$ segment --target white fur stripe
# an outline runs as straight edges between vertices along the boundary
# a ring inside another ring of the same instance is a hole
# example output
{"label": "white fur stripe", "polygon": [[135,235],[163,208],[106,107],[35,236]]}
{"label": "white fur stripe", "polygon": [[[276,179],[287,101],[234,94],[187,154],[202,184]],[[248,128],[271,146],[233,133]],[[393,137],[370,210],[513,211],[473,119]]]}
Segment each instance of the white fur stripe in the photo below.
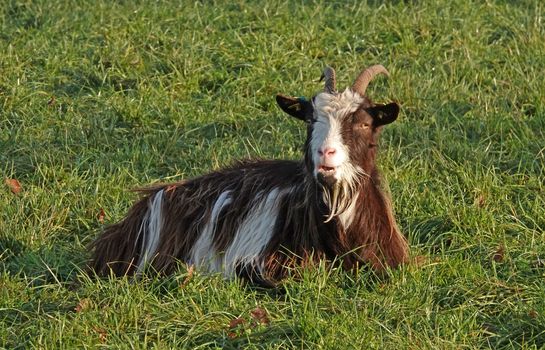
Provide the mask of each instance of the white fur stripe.
{"label": "white fur stripe", "polygon": [[357,198],[353,198],[350,205],[349,205],[347,209],[338,215],[339,221],[345,230],[347,230],[351,224],[355,215]]}
{"label": "white fur stripe", "polygon": [[[313,176],[317,177],[317,166],[324,163],[324,165],[338,167],[334,177],[338,180],[346,180],[350,182],[354,168],[349,161],[349,149],[345,144],[342,137],[342,129],[347,117],[354,113],[363,101],[360,95],[347,88],[344,92],[334,95],[326,93],[320,93],[314,99],[314,116],[316,121],[313,125],[313,129],[310,141],[310,146],[312,158],[315,167]],[[326,161],[319,152],[331,148],[336,150],[336,154]]]}
{"label": "white fur stripe", "polygon": [[143,242],[141,256],[136,274],[140,274],[143,270],[145,266],[155,253],[159,243],[163,220],[162,215],[163,194],[163,190],[161,190],[155,194],[153,200],[150,200],[150,205],[143,220],[138,236],[143,234],[142,241]]}
{"label": "white fur stripe", "polygon": [[278,204],[285,191],[280,192],[278,189],[274,189],[264,197],[264,199],[254,205],[254,209],[250,212],[237,231],[235,236],[232,242],[225,252],[223,262],[223,272],[226,277],[235,275],[235,269],[238,264],[250,265],[258,271],[262,271],[263,267],[263,260],[261,254],[269,242],[272,236],[279,209]]}
{"label": "white fur stripe", "polygon": [[189,261],[189,263],[208,271],[218,271],[221,267],[220,261],[213,247],[213,235],[217,220],[219,214],[224,207],[232,202],[230,195],[230,191],[225,191],[220,194],[216,201],[212,210],[210,218],[203,229],[198,239],[191,250]]}

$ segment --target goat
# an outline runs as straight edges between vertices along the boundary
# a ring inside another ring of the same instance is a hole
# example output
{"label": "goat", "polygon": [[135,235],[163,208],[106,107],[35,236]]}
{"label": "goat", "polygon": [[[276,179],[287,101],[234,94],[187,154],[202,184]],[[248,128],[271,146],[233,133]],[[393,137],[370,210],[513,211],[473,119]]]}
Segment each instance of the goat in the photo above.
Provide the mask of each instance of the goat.
{"label": "goat", "polygon": [[382,65],[374,65],[362,71],[351,87],[337,92],[335,72],[330,66],[324,69],[325,89],[310,100],[277,94],[276,100],[281,109],[290,115],[307,123],[307,134],[303,160],[247,160],[190,180],[143,189],[141,199],[136,202],[122,221],[105,228],[102,234],[91,244],[92,258],[90,265],[97,275],[140,275],[148,265],[160,273],[173,273],[180,261],[209,272],[221,272],[227,277],[238,276],[257,284],[271,285],[286,277],[292,267],[322,259],[338,261],[346,270],[364,265],[378,271],[404,263],[408,258],[408,244],[396,224],[388,195],[382,190],[380,176],[375,164],[378,137],[383,126],[396,120],[399,112],[398,103],[375,104],[364,94],[369,83],[377,74],[390,75]]}

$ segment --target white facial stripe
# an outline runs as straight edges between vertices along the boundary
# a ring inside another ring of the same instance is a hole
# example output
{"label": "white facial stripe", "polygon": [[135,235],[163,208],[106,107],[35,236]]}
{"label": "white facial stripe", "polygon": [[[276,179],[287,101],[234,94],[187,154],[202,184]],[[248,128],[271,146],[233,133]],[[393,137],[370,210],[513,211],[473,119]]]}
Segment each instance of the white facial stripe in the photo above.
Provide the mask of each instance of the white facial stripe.
{"label": "white facial stripe", "polygon": [[219,271],[221,267],[220,261],[217,253],[213,247],[213,234],[217,221],[218,215],[224,207],[232,202],[230,195],[230,191],[226,191],[221,193],[214,204],[209,220],[204,227],[198,239],[191,250],[189,262],[204,270],[215,272]]}
{"label": "white facial stripe", "polygon": [[[337,95],[325,93],[321,93],[316,96],[314,100],[314,117],[316,121],[313,126],[310,144],[313,162],[315,166],[314,175],[317,176],[317,167],[321,165],[338,168],[334,176],[339,180],[346,176],[342,174],[349,169],[344,169],[344,165],[347,164],[349,157],[349,151],[342,139],[342,124],[346,116],[353,114],[363,101],[360,95],[347,88],[345,91]],[[335,149],[335,155],[325,158],[319,153],[331,148]]]}
{"label": "white facial stripe", "polygon": [[311,147],[313,154],[313,159],[315,166],[323,163],[323,156],[321,156],[319,152],[323,152],[329,149],[335,149],[336,151],[335,155],[327,160],[329,164],[323,164],[325,165],[336,167],[345,161],[347,153],[344,145],[342,141],[341,130],[341,123],[338,119],[325,115],[317,115],[311,140]]}

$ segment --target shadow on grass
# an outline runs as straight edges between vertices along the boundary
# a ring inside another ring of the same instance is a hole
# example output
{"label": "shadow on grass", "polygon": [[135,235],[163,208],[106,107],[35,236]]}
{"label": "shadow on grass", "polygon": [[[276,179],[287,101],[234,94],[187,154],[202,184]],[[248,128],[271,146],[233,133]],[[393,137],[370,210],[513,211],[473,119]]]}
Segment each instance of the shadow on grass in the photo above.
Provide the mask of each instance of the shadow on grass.
{"label": "shadow on grass", "polygon": [[94,92],[102,91],[110,89],[113,91],[125,93],[137,89],[138,85],[138,80],[134,78],[127,78],[120,75],[113,74],[105,79],[99,76],[96,72],[79,69],[64,69],[62,72],[64,75],[57,79],[54,85],[54,90],[56,95],[60,96],[64,95],[74,97]]}
{"label": "shadow on grass", "polygon": [[32,337],[21,337],[21,332],[28,332],[21,329],[38,320],[43,320],[43,315],[52,314],[66,314],[74,311],[77,295],[70,293],[78,286],[76,276],[80,269],[83,253],[67,249],[67,247],[56,247],[50,248],[44,247],[34,250],[17,239],[0,237],[0,277],[0,288],[5,289],[3,295],[7,296],[5,300],[0,301],[0,327],[7,327],[8,338],[4,338],[6,348],[17,349],[25,349],[31,347]]}
{"label": "shadow on grass", "polygon": [[41,286],[51,284],[56,284],[66,286],[71,286],[74,282],[76,274],[85,263],[85,254],[81,252],[62,245],[47,247],[43,246],[36,250],[33,250],[17,239],[6,237],[0,237],[0,274],[19,275],[24,276],[31,286]]}
{"label": "shadow on grass", "polygon": [[420,218],[412,218],[402,225],[405,227],[411,227],[410,240],[417,245],[423,245],[429,247],[432,253],[437,253],[449,247],[452,242],[452,236],[454,228],[454,224],[448,217],[440,216],[436,216],[424,219]]}
{"label": "shadow on grass", "polygon": [[8,260],[20,255],[25,252],[27,248],[21,241],[11,237],[0,237],[0,262]]}
{"label": "shadow on grass", "polygon": [[12,1],[6,8],[6,19],[8,19],[8,23],[14,28],[31,29],[37,29],[41,28],[44,22],[44,17],[42,13],[36,8],[32,5],[26,3],[16,2]]}
{"label": "shadow on grass", "polygon": [[190,345],[197,347],[213,344],[224,349],[237,349],[246,348],[257,345],[261,348],[272,348],[282,346],[287,346],[291,348],[302,348],[304,343],[299,335],[300,331],[295,327],[285,324],[281,324],[259,325],[254,328],[247,326],[220,332],[212,332],[203,334],[192,340]]}
{"label": "shadow on grass", "polygon": [[529,348],[533,346],[540,349],[545,346],[545,317],[534,310],[530,310],[524,315],[507,315],[503,317],[492,319],[491,322],[485,322],[483,326],[485,333],[490,334],[485,338],[489,347],[496,348],[510,348],[514,346],[528,346]]}

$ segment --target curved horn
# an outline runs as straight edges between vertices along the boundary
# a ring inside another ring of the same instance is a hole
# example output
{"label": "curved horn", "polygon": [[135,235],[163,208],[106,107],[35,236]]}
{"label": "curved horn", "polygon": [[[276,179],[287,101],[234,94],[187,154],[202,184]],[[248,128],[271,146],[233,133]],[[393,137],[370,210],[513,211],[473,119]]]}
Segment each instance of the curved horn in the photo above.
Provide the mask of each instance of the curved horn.
{"label": "curved horn", "polygon": [[389,73],[384,66],[380,65],[373,65],[363,70],[354,82],[351,89],[356,92],[363,96],[365,95],[365,92],[369,83],[376,75],[380,74],[384,74],[389,77]]}
{"label": "curved horn", "polygon": [[325,80],[325,84],[324,91],[328,93],[332,94],[336,93],[336,76],[335,72],[333,68],[329,66],[327,66],[324,70],[323,72],[320,80]]}

